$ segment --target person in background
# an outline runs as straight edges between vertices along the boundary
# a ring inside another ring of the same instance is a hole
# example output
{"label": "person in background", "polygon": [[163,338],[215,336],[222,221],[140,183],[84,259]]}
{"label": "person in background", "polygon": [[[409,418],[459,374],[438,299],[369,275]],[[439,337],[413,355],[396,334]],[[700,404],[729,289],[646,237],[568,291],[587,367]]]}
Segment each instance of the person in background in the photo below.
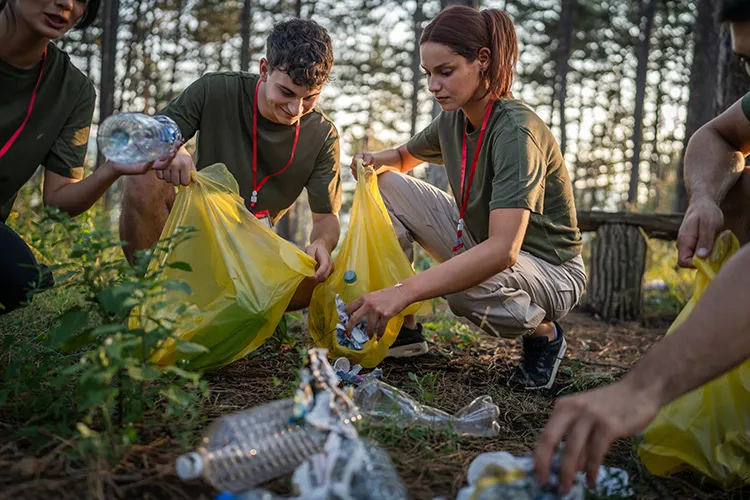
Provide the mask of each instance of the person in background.
{"label": "person in background", "polygon": [[[441,264],[400,283],[394,288],[371,292],[349,306],[350,328],[366,317],[371,335],[382,334],[389,319],[413,302],[445,296],[452,311],[494,336],[523,340],[523,356],[512,379],[513,385],[526,389],[551,388],[567,345],[558,321],[574,308],[585,289],[586,275],[581,255],[582,239],[578,228],[571,181],[561,151],[549,128],[531,109],[512,97],[511,89],[519,47],[513,22],[505,12],[494,9],[477,10],[456,6],[445,9],[424,29],[420,41],[421,66],[427,75],[429,89],[443,110],[424,130],[396,149],[356,154],[352,170],[358,157],[378,170],[380,190],[405,252],[410,256],[415,241]],[[392,349],[392,355],[412,355],[427,351],[417,320],[409,316]],[[404,174],[425,161],[444,164],[453,196]]]}
{"label": "person in background", "polygon": [[[725,264],[685,322],[647,353],[622,380],[609,386],[559,399],[542,433],[535,454],[536,478],[542,484],[547,482],[552,456],[561,441],[565,440],[560,473],[561,486],[565,492],[571,488],[577,470],[586,471],[589,483],[594,485],[598,470],[611,444],[617,439],[635,435],[646,427],[666,404],[727,372],[750,358],[750,247],[745,245]],[[748,241],[750,218],[747,201],[750,194],[750,177],[744,161],[750,153],[750,93],[696,132],[690,140],[685,159],[685,176],[690,202],[678,239],[680,265],[691,266],[694,254],[704,258],[711,254],[717,234],[724,228],[732,229],[743,243]],[[745,61],[746,68],[750,74],[750,4],[745,0],[723,0],[719,5],[719,21],[730,23],[733,51]]]}

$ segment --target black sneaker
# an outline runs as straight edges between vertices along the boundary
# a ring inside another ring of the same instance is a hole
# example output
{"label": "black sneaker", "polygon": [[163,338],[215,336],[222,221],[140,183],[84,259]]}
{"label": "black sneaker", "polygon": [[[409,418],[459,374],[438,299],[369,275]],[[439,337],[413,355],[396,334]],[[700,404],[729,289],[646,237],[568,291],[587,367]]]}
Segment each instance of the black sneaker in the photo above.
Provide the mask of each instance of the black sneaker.
{"label": "black sneaker", "polygon": [[509,383],[514,387],[528,390],[545,389],[550,389],[554,383],[560,363],[564,356],[567,347],[562,328],[555,322],[558,335],[554,341],[550,341],[547,337],[529,338],[523,338],[523,355]]}
{"label": "black sneaker", "polygon": [[386,358],[405,358],[419,356],[428,353],[428,345],[422,333],[423,328],[421,323],[418,323],[416,329],[411,329],[403,326],[394,342],[387,353]]}

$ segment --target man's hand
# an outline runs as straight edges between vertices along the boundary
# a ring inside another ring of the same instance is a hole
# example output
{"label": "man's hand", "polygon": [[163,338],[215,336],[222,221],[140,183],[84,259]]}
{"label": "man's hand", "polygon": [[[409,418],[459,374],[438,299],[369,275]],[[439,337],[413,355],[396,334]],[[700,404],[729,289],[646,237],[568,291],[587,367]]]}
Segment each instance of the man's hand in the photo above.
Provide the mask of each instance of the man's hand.
{"label": "man's hand", "polygon": [[181,147],[174,157],[168,161],[153,167],[158,178],[163,180],[176,186],[185,185],[189,185],[191,181],[191,172],[197,170],[191,156],[184,147]]}
{"label": "man's hand", "polygon": [[397,288],[393,287],[362,295],[364,296],[348,305],[347,309],[350,319],[346,326],[349,335],[357,324],[367,319],[368,334],[371,338],[376,335],[379,340],[383,335],[389,321],[411,304],[405,293]]}
{"label": "man's hand", "polygon": [[354,155],[351,162],[350,167],[351,172],[355,180],[358,179],[357,166],[357,160],[360,159],[362,160],[364,166],[375,166],[375,158],[373,154],[367,152],[363,152]]}
{"label": "man's hand", "polygon": [[567,438],[561,459],[560,484],[563,493],[569,493],[578,470],[585,470],[589,486],[595,485],[599,467],[602,463],[609,447],[616,439],[634,435],[645,427],[656,415],[661,405],[654,395],[646,394],[631,387],[626,380],[588,392],[559,399],[549,420],[540,437],[534,457],[536,479],[541,485],[548,482],[551,459],[562,439]]}
{"label": "man's hand", "polygon": [[333,262],[330,253],[324,244],[320,242],[313,242],[305,248],[305,252],[309,255],[314,258],[317,263],[317,267],[315,275],[311,279],[317,283],[325,281],[333,271]]}
{"label": "man's hand", "polygon": [[677,240],[678,254],[678,264],[683,267],[693,267],[693,255],[703,258],[710,255],[717,235],[722,229],[724,225],[724,217],[720,207],[711,199],[702,199],[690,204],[688,208],[679,231]]}

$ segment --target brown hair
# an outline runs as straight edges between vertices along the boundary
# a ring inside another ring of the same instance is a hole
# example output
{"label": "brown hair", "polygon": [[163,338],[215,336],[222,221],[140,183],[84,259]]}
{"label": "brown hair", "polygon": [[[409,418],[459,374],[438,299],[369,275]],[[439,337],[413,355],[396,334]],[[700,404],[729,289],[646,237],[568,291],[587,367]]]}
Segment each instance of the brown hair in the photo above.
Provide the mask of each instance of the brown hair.
{"label": "brown hair", "polygon": [[513,22],[506,12],[495,9],[485,9],[480,12],[467,6],[451,6],[442,11],[437,17],[426,26],[420,39],[420,44],[431,42],[439,43],[450,47],[454,52],[472,62],[476,60],[480,49],[487,47],[491,54],[490,62],[486,76],[489,86],[489,91],[494,98],[501,98],[510,94],[515,68],[518,58],[518,41]]}
{"label": "brown hair", "polygon": [[279,23],[274,26],[266,41],[266,55],[270,70],[277,69],[289,75],[294,84],[312,89],[322,85],[328,80],[333,61],[333,55],[332,42],[327,30],[312,20],[291,19]]}

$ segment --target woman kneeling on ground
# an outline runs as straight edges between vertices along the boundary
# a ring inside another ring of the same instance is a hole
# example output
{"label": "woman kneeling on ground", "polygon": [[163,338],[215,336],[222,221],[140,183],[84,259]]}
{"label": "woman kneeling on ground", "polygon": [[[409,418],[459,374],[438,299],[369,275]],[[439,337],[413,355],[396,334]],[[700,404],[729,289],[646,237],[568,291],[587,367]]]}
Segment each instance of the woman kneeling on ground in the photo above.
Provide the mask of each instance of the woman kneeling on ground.
{"label": "woman kneeling on ground", "polygon": [[[445,296],[452,311],[494,336],[523,339],[523,356],[511,380],[514,386],[530,389],[551,387],[567,345],[557,321],[574,308],[585,289],[586,275],[581,255],[582,241],[577,224],[572,187],[564,159],[551,131],[533,111],[511,96],[511,87],[519,47],[513,23],[505,12],[488,8],[480,12],[467,7],[452,7],[443,11],[425,28],[420,41],[421,64],[427,75],[429,88],[443,110],[427,128],[396,149],[357,154],[351,165],[354,173],[357,158],[377,169],[380,190],[404,250],[411,259],[414,241],[441,264],[410,278],[395,287],[370,293],[349,306],[351,327],[366,318],[371,335],[382,335],[389,319],[414,302]],[[426,352],[426,345],[415,317],[408,317],[389,354],[407,356]],[[404,174],[424,161],[445,165],[453,196]]]}
{"label": "woman kneeling on ground", "polygon": [[0,265],[0,314],[6,313],[30,301],[30,293],[53,286],[53,278],[42,264],[37,266],[33,254],[22,238],[5,224],[20,189],[34,174],[41,164],[44,168],[43,202],[75,216],[89,209],[120,175],[143,173],[154,164],[120,165],[107,162],[84,180],[83,173],[89,133],[96,97],[93,83],[71,63],[69,56],[52,42],[73,28],[86,29],[96,18],[100,0],[0,0],[0,244],[3,254]]}

